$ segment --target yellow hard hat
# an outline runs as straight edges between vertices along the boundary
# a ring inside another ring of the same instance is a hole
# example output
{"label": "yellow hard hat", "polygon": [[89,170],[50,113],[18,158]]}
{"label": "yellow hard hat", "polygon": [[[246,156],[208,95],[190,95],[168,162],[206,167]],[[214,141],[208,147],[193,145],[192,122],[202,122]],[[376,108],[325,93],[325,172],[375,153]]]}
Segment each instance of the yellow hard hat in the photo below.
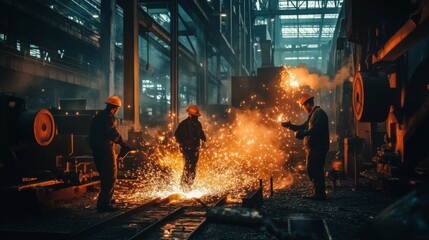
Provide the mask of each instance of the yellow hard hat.
{"label": "yellow hard hat", "polygon": [[119,107],[123,106],[121,104],[121,101],[119,97],[117,96],[110,96],[106,101],[105,103],[111,105]]}
{"label": "yellow hard hat", "polygon": [[198,106],[194,105],[190,105],[186,110],[190,115],[199,116],[201,116],[201,114],[200,114]]}
{"label": "yellow hard hat", "polygon": [[303,93],[305,94],[301,94],[303,95],[299,98],[298,103],[300,107],[301,108],[302,108],[306,101],[307,101],[315,97],[313,96],[312,96],[306,93]]}

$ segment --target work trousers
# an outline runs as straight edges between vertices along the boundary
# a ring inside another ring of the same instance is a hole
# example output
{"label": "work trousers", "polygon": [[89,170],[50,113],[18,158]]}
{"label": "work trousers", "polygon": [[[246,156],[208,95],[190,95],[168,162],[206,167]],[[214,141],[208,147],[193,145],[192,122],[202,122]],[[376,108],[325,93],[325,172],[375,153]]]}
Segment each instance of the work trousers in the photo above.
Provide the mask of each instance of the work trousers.
{"label": "work trousers", "polygon": [[313,184],[315,191],[315,195],[320,196],[325,196],[325,184],[324,167],[326,158],[327,150],[319,150],[305,149],[306,157],[306,166],[308,174],[309,177]]}
{"label": "work trousers", "polygon": [[193,183],[196,176],[196,168],[199,156],[199,149],[197,148],[182,148],[182,153],[185,161],[182,175],[181,180],[181,186],[183,190],[188,191],[189,191]]}
{"label": "work trousers", "polygon": [[115,183],[117,178],[117,169],[115,149],[111,148],[105,147],[107,148],[93,149],[93,155],[95,164],[100,176],[100,191],[98,197],[97,204],[97,208],[103,208],[110,205],[111,200],[114,192]]}

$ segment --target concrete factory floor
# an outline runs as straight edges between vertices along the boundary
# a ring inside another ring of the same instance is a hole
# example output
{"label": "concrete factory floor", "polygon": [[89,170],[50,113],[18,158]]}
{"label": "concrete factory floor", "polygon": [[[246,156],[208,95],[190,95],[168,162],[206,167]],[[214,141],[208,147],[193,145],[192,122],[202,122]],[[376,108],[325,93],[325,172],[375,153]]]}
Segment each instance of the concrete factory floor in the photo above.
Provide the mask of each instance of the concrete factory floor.
{"label": "concrete factory floor", "polygon": [[[295,179],[302,174],[302,181],[295,181],[292,187],[289,189],[280,190],[275,192],[273,197],[264,200],[263,207],[258,211],[265,217],[267,217],[280,229],[287,232],[289,219],[324,219],[328,230],[332,238],[340,240],[347,239],[359,239],[358,235],[361,231],[365,231],[365,227],[372,222],[379,213],[394,202],[399,197],[393,197],[379,191],[373,190],[368,186],[372,185],[366,180],[360,180],[360,188],[356,191],[352,191],[352,180],[343,180],[334,192],[331,185],[327,186],[328,195],[325,201],[304,200],[300,196],[308,194],[309,185],[305,173],[295,173]],[[221,227],[218,225],[211,225],[207,230],[201,239],[250,239],[254,240],[259,239],[278,239],[267,231],[255,228],[238,228],[234,226],[225,225]],[[291,236],[284,239],[328,239],[323,237],[318,237],[314,238],[308,237]]]}
{"label": "concrete factory floor", "polygon": [[[394,202],[399,197],[392,197],[385,193],[371,189],[369,182],[362,179],[360,183],[360,189],[352,192],[352,180],[342,180],[333,192],[331,182],[327,182],[328,199],[323,201],[302,200],[301,196],[307,194],[309,184],[305,172],[295,172],[293,186],[287,189],[275,191],[273,197],[264,199],[264,205],[258,210],[264,218],[269,219],[279,229],[286,231],[289,219],[324,219],[332,239],[355,239],[356,234],[363,230],[380,212]],[[67,232],[78,226],[88,225],[109,216],[109,214],[98,214],[95,210],[95,201],[97,192],[88,192],[80,198],[59,202],[54,210],[44,215],[28,213],[3,215],[0,219],[0,229],[9,229],[33,231],[44,231]],[[227,224],[209,223],[202,233],[201,239],[278,239],[265,229],[240,226],[240,221],[233,224]],[[293,238],[297,239],[311,239],[309,238]]]}

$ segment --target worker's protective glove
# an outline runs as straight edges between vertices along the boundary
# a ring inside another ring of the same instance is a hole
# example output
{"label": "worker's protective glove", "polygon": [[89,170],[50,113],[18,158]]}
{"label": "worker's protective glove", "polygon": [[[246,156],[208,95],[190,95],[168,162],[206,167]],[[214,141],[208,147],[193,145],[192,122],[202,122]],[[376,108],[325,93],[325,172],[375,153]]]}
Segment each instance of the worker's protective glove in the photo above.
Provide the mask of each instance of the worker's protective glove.
{"label": "worker's protective glove", "polygon": [[122,159],[125,158],[128,153],[136,151],[138,149],[135,149],[131,147],[124,143],[121,144],[121,149],[118,155],[118,159]]}
{"label": "worker's protective glove", "polygon": [[281,125],[282,126],[289,129],[292,125],[290,121],[285,121],[287,122],[282,122]]}
{"label": "worker's protective glove", "polygon": [[301,140],[305,138],[304,137],[308,134],[307,133],[306,131],[297,131],[296,133],[295,131],[295,136],[296,138]]}

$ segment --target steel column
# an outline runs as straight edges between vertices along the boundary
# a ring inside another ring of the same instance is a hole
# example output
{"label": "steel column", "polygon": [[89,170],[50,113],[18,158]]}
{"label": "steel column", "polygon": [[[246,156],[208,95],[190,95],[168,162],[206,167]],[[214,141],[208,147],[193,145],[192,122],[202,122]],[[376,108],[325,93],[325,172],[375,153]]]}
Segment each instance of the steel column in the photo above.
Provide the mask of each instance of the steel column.
{"label": "steel column", "polygon": [[221,52],[217,51],[216,56],[216,75],[217,79],[216,84],[216,88],[217,92],[216,97],[216,104],[220,105],[221,101],[220,102],[221,95],[220,97],[221,85],[221,76],[220,78],[221,70],[221,58],[220,53]]}
{"label": "steel column", "polygon": [[109,96],[114,95],[114,91],[115,87],[114,83],[115,67],[115,41],[116,25],[115,21],[116,5],[116,0],[101,0],[101,32],[100,43],[101,67],[101,79],[102,83],[101,85],[106,87],[101,92],[101,97],[104,101]]}
{"label": "steel column", "polygon": [[171,0],[170,4],[171,20],[170,27],[171,39],[170,50],[171,48],[170,57],[170,96],[171,94],[170,102],[171,100],[170,110],[173,123],[176,126],[178,122],[179,106],[179,87],[178,70],[179,72],[178,65],[178,47],[179,43],[178,38],[178,0]]}
{"label": "steel column", "polygon": [[126,120],[134,121],[134,127],[135,131],[140,131],[139,114],[139,67],[138,44],[138,17],[137,12],[138,4],[138,0],[129,0],[123,2],[123,8],[124,18],[123,16],[124,48],[123,50],[124,54],[124,65],[123,94],[124,102],[123,100],[124,118]]}

